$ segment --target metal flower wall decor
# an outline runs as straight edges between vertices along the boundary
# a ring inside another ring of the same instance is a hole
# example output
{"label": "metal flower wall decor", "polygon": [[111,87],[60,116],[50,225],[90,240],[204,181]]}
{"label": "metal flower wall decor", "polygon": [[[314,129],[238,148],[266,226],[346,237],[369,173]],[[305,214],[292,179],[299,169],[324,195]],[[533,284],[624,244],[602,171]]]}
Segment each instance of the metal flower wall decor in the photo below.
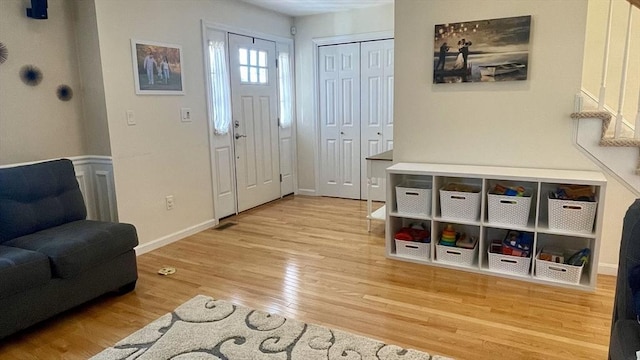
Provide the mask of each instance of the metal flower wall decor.
{"label": "metal flower wall decor", "polygon": [[0,64],[4,63],[8,58],[8,49],[6,45],[1,42],[0,43]]}
{"label": "metal flower wall decor", "polygon": [[21,68],[20,73],[20,77],[25,84],[31,86],[36,86],[42,81],[43,75],[40,69],[33,65],[26,65]]}
{"label": "metal flower wall decor", "polygon": [[73,96],[73,92],[70,86],[66,85],[62,85],[58,86],[56,93],[58,98],[62,101],[70,101]]}

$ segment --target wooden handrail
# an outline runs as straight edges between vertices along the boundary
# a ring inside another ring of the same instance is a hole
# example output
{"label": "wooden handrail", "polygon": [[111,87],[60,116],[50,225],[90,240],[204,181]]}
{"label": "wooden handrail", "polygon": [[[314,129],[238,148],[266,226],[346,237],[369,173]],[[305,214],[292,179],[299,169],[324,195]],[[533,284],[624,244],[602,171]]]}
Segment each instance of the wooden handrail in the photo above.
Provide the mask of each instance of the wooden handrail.
{"label": "wooden handrail", "polygon": [[640,8],[640,0],[628,0],[632,5],[637,7]]}

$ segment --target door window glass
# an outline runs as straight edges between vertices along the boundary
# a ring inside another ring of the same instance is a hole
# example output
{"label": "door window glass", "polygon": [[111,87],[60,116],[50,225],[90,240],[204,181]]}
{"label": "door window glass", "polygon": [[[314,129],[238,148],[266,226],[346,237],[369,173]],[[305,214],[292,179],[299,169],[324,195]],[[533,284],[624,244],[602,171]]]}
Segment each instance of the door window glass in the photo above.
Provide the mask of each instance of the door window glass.
{"label": "door window glass", "polygon": [[259,50],[251,50],[244,48],[239,48],[238,52],[239,60],[240,81],[243,83],[268,85],[268,52]]}

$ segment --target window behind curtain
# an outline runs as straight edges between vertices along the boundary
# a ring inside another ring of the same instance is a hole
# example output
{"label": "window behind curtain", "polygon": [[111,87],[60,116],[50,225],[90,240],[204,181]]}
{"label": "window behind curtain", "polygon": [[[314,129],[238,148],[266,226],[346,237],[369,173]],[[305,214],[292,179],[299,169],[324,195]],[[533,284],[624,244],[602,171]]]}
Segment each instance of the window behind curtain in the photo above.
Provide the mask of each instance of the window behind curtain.
{"label": "window behind curtain", "polygon": [[229,81],[229,73],[226,60],[225,51],[225,43],[222,41],[209,41],[209,46],[211,77],[211,92],[213,97],[212,102],[212,107],[214,130],[214,134],[219,135],[224,135],[229,132],[232,115],[231,112],[231,97]]}
{"label": "window behind curtain", "polygon": [[292,118],[292,82],[291,75],[290,56],[288,52],[280,52],[278,56],[278,70],[279,90],[280,112],[280,126],[283,128],[287,128],[291,126]]}

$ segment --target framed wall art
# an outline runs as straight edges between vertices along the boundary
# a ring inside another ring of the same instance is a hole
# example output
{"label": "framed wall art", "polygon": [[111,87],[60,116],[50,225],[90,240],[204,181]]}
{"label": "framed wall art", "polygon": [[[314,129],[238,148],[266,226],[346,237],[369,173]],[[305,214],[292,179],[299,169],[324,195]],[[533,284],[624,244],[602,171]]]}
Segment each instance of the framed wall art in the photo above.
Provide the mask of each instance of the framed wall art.
{"label": "framed wall art", "polygon": [[433,69],[433,83],[485,82],[527,80],[529,61],[529,44],[531,20],[531,15],[515,17],[461,22],[435,25]]}
{"label": "framed wall art", "polygon": [[184,82],[183,71],[182,50],[181,46],[147,41],[143,41],[132,39],[131,42],[136,94],[143,95],[184,95]]}

